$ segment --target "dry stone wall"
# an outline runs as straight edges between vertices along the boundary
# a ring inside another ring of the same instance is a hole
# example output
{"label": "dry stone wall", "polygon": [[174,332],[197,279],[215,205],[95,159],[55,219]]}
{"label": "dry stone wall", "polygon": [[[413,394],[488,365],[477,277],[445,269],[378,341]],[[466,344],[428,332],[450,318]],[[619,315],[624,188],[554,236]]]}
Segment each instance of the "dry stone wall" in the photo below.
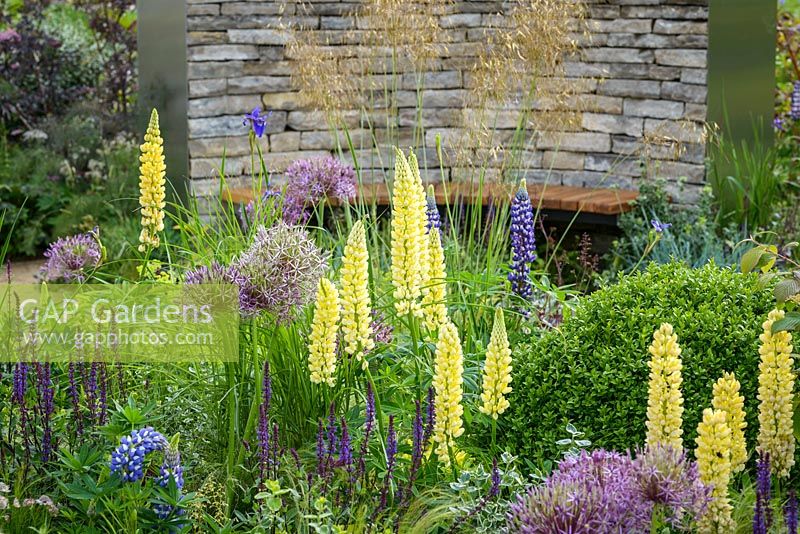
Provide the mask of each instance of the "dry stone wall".
{"label": "dry stone wall", "polygon": [[[578,186],[635,188],[643,173],[643,160],[649,174],[668,178],[675,199],[690,203],[705,180],[705,150],[699,126],[707,117],[708,0],[588,0],[586,23],[588,33],[576,33],[582,50],[564,60],[564,72],[583,103],[579,126],[564,132],[542,132],[525,159],[528,180]],[[360,43],[344,36],[358,24],[355,18],[362,2],[307,0],[303,5],[272,1],[188,0],[187,34],[189,95],[188,118],[190,174],[197,193],[214,192],[213,180],[225,151],[227,173],[234,181],[248,175],[251,163],[247,130],[242,124],[242,115],[258,105],[271,111],[267,134],[261,141],[268,166],[277,178],[294,159],[329,154],[336,146],[323,113],[305,107],[291,78],[301,57],[293,58],[286,47],[290,27],[319,32],[342,54],[354,54]],[[464,123],[462,110],[471,79],[465,69],[485,43],[485,29],[496,26],[508,4],[491,1],[454,1],[438,20],[449,41],[446,56],[435,58],[425,78],[424,144],[431,155],[437,133],[453,139]],[[399,124],[410,132],[416,118],[415,77],[403,76],[398,94]],[[382,175],[391,158],[366,157],[359,150],[366,180]],[[343,115],[354,136],[368,137],[356,114]],[[445,179],[459,179],[458,163],[446,160]],[[512,132],[516,122],[499,120],[496,127]],[[486,172],[489,179],[501,179],[500,173]],[[441,178],[438,168],[430,179]],[[678,182],[688,184],[679,191]]]}

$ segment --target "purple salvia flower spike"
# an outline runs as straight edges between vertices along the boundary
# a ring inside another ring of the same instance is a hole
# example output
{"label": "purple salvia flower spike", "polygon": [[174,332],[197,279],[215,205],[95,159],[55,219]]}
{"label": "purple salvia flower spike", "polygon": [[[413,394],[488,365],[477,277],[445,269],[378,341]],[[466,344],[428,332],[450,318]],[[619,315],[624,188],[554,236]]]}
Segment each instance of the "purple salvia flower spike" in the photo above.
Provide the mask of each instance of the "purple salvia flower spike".
{"label": "purple salvia flower spike", "polygon": [[786,530],[788,534],[797,534],[798,530],[798,502],[796,492],[793,488],[790,492],[784,508]]}

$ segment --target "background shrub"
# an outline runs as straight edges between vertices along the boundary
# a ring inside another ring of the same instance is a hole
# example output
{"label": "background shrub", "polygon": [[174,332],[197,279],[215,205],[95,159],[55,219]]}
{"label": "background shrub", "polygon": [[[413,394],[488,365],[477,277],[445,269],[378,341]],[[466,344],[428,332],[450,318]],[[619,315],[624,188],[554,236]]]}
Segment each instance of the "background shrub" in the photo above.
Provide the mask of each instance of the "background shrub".
{"label": "background shrub", "polygon": [[565,425],[571,421],[596,446],[619,450],[630,449],[644,444],[648,381],[647,352],[654,331],[665,321],[674,326],[683,350],[684,444],[692,448],[702,410],[710,406],[713,382],[725,371],[735,371],[746,400],[748,449],[752,451],[758,428],[757,420],[758,338],[763,320],[774,304],[769,289],[761,288],[756,277],[717,267],[712,263],[695,270],[677,262],[663,265],[651,264],[646,271],[626,277],[618,284],[599,291],[582,299],[574,312],[559,329],[550,331],[516,350],[511,410],[505,420],[505,439],[511,448],[532,460],[554,458],[559,453],[554,441],[565,437]]}

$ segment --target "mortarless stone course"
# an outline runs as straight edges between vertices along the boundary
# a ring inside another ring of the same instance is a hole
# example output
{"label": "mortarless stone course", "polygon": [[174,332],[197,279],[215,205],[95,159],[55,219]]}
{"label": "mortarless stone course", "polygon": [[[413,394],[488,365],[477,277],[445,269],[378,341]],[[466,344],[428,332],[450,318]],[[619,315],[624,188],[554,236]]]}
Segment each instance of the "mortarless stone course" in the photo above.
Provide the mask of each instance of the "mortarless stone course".
{"label": "mortarless stone course", "polygon": [[[588,35],[569,25],[582,51],[564,59],[564,81],[577,93],[569,97],[571,104],[583,111],[578,124],[561,132],[531,132],[534,140],[520,156],[518,172],[531,180],[567,185],[636,188],[643,174],[665,176],[676,201],[692,202],[703,183],[705,151],[701,125],[707,114],[708,0],[586,0]],[[294,67],[303,57],[291,57],[286,47],[294,28],[315,30],[331,52],[344,58],[356,57],[370,23],[356,16],[363,3],[355,0],[308,0],[304,3],[267,0],[187,0],[190,173],[198,196],[217,193],[211,182],[218,176],[223,151],[228,156],[224,167],[233,184],[245,182],[251,166],[247,131],[241,117],[256,106],[272,111],[266,136],[259,141],[268,166],[276,181],[294,159],[324,155],[342,146],[348,159],[347,139],[332,137],[325,114],[306,107],[292,81]],[[416,145],[418,156],[432,167],[422,174],[433,181],[470,177],[470,173],[448,148],[443,151],[444,172],[434,166],[436,137],[440,134],[446,145],[460,139],[466,126],[475,122],[475,111],[462,109],[474,81],[469,68],[485,43],[487,30],[505,25],[508,3],[488,0],[454,1],[439,19],[440,32],[447,37],[446,51],[433,59],[431,69],[423,74],[423,109],[417,114],[417,75],[406,72],[397,77],[397,137],[406,146]],[[342,119],[350,131],[365,181],[385,179],[392,164],[392,149],[369,150],[372,132],[380,142],[387,135],[380,110],[370,115],[376,130],[369,132],[359,112],[343,112]],[[518,119],[512,107],[499,110],[493,120],[495,142],[510,142]],[[474,155],[487,158],[486,179],[503,179],[507,177],[484,148]],[[543,100],[533,106],[539,110],[552,109]],[[645,149],[651,161],[643,165],[640,156]],[[425,135],[415,135],[414,128],[421,122]],[[674,149],[675,140],[682,144],[680,152]],[[377,85],[387,76],[375,75]],[[689,184],[677,186],[682,177]]]}

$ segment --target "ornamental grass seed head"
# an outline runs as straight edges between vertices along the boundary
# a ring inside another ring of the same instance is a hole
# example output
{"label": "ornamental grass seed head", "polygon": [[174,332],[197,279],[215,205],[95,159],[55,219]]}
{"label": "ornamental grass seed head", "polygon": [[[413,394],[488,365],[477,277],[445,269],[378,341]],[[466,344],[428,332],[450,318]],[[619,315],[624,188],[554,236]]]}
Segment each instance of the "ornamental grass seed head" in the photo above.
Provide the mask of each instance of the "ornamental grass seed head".
{"label": "ornamental grass seed head", "polygon": [[731,465],[731,431],[728,425],[726,412],[708,408],[703,411],[702,421],[698,425],[696,442],[697,446],[695,454],[701,479],[703,483],[712,487],[711,495],[712,499],[699,524],[699,531],[705,533],[711,533],[734,532],[735,524],[732,518],[732,509],[729,496],[729,485],[732,474]]}
{"label": "ornamental grass seed head", "polygon": [[433,438],[436,444],[436,451],[440,462],[446,466],[450,466],[450,452],[455,452],[455,441],[464,431],[462,424],[463,407],[461,403],[463,394],[463,374],[464,370],[463,353],[458,332],[454,324],[448,320],[439,327],[439,338],[436,345],[433,384],[435,392],[435,420],[433,434]]}
{"label": "ornamental grass seed head", "polygon": [[731,455],[731,464],[732,472],[737,473],[744,469],[747,458],[747,451],[744,430],[747,426],[744,409],[744,398],[740,393],[740,384],[733,373],[726,373],[713,385],[713,394],[712,405],[715,410],[724,410],[727,415],[727,422],[731,431],[731,440],[732,444]]}
{"label": "ornamental grass seed head", "polygon": [[650,369],[648,392],[647,427],[646,446],[667,445],[682,450],[682,428],[683,400],[681,390],[682,378],[681,374],[682,366],[680,356],[681,350],[677,342],[678,338],[673,332],[673,326],[665,322],[653,335],[653,341],[649,349],[651,358],[647,365]]}
{"label": "ornamental grass seed head", "polygon": [[421,318],[422,312],[419,300],[424,282],[424,267],[427,262],[426,226],[427,222],[425,194],[416,159],[413,152],[408,160],[400,150],[396,150],[396,161],[394,185],[392,200],[391,235],[391,272],[395,310],[402,316],[411,314]]}
{"label": "ornamental grass seed head", "polygon": [[361,363],[363,370],[368,366],[366,355],[375,348],[375,343],[373,339],[371,302],[369,292],[369,260],[366,239],[365,227],[362,221],[357,221],[353,226],[344,249],[341,272],[341,280],[342,328],[345,353],[356,358]]}
{"label": "ornamental grass seed head", "polygon": [[163,141],[161,137],[157,110],[153,108],[143,143],[140,148],[140,179],[139,183],[140,193],[139,201],[141,208],[141,226],[139,251],[143,252],[149,249],[156,249],[160,244],[158,233],[164,231],[165,183],[165,173],[166,169],[163,151]]}
{"label": "ornamental grass seed head", "polygon": [[494,323],[489,344],[487,350],[483,374],[482,391],[481,398],[483,403],[478,410],[496,420],[508,408],[509,403],[505,396],[513,390],[510,386],[512,366],[511,352],[505,327],[503,310],[499,308],[495,311]]}
{"label": "ornamental grass seed head", "polygon": [[759,402],[759,420],[758,451],[769,456],[773,474],[780,477],[787,477],[794,463],[795,439],[793,432],[793,407],[795,375],[793,371],[792,336],[788,331],[772,332],[773,324],[784,317],[784,310],[772,310],[763,324],[763,332],[759,338],[761,342],[759,349],[760,359],[758,396]]}
{"label": "ornamental grass seed head", "polygon": [[432,228],[426,236],[427,250],[425,269],[424,275],[425,283],[421,289],[422,295],[422,306],[425,325],[430,331],[437,331],[440,325],[447,320],[446,294],[447,294],[445,257],[441,242],[441,236],[439,230]]}
{"label": "ornamental grass seed head", "polygon": [[311,382],[315,384],[320,384],[324,383],[331,387],[335,386],[336,381],[335,374],[338,324],[340,315],[338,291],[331,281],[325,278],[319,280],[309,345],[309,360],[308,364]]}

